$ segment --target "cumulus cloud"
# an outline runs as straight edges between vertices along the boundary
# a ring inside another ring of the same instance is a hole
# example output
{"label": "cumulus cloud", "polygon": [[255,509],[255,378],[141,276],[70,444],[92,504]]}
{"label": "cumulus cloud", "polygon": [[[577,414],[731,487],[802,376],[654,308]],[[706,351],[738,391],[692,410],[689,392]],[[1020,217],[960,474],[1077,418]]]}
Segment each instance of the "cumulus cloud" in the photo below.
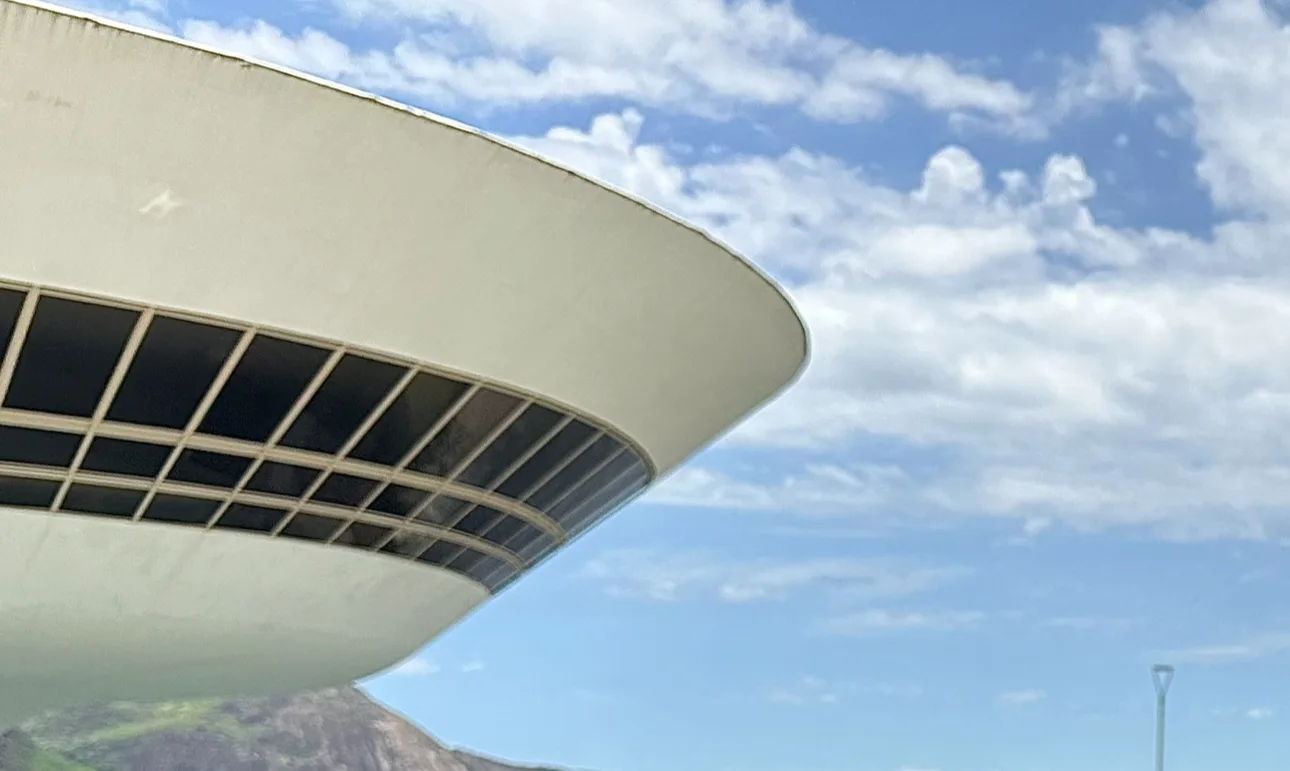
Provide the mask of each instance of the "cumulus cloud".
{"label": "cumulus cloud", "polygon": [[[1290,374],[1274,364],[1290,354],[1287,338],[1266,333],[1290,322],[1290,288],[1284,264],[1275,261],[1287,228],[1262,219],[1228,219],[1208,238],[1161,228],[1110,227],[1094,215],[1098,187],[1080,157],[1056,153],[1037,169],[988,170],[964,147],[948,146],[929,157],[920,183],[905,190],[877,184],[860,168],[797,148],[775,157],[730,155],[695,162],[640,140],[641,115],[631,111],[600,116],[585,130],[567,127],[513,140],[698,223],[784,279],[813,331],[814,363],[797,387],[736,431],[724,444],[798,453],[802,464],[785,472],[782,452],[748,474],[699,465],[672,479],[651,498],[654,502],[819,512],[893,511],[1005,516],[1085,528],[1145,526],[1174,538],[1264,537],[1284,528],[1290,466],[1282,439],[1290,426]],[[870,461],[863,448],[874,439],[903,441],[914,461],[900,464]]]}

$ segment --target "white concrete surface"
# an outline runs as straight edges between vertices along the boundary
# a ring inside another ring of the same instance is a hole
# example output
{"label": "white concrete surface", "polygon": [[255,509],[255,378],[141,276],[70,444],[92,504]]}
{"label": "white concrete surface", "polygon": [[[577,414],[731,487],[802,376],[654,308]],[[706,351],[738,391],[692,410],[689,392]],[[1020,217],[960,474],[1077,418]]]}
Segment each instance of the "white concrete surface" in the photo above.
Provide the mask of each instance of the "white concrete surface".
{"label": "white concrete surface", "polygon": [[346,682],[382,670],[411,654],[489,597],[481,586],[448,571],[405,560],[334,546],[225,531],[0,508],[0,727],[49,708],[108,700],[156,700],[204,696],[288,692]]}

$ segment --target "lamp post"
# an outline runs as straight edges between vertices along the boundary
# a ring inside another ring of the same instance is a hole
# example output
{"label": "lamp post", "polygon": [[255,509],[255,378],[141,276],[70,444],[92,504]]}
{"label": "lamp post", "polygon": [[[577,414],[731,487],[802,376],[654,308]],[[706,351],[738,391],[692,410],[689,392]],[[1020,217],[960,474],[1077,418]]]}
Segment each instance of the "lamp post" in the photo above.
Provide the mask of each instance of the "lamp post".
{"label": "lamp post", "polygon": [[1156,714],[1155,763],[1155,771],[1164,771],[1165,725],[1166,698],[1174,673],[1174,667],[1167,665],[1159,664],[1152,667],[1152,674],[1157,699]]}

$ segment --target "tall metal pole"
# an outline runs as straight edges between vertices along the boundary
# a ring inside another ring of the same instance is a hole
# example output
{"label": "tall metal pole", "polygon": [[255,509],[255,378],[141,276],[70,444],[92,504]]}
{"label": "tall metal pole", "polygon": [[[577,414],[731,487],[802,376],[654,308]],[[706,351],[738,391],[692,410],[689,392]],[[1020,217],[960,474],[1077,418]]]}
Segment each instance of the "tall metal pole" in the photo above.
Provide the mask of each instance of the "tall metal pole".
{"label": "tall metal pole", "polygon": [[1155,665],[1152,669],[1153,680],[1157,699],[1156,720],[1155,765],[1155,771],[1164,771],[1165,729],[1166,701],[1168,690],[1174,676],[1174,667],[1167,665]]}

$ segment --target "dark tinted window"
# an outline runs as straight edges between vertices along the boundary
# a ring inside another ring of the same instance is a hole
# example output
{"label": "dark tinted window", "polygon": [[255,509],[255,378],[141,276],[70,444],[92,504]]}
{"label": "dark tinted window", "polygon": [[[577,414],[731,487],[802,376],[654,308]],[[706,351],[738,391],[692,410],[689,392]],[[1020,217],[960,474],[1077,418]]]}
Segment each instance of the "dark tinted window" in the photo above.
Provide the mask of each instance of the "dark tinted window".
{"label": "dark tinted window", "polygon": [[432,564],[441,566],[445,565],[463,550],[459,544],[440,540],[435,542],[417,557],[418,560]]}
{"label": "dark tinted window", "polygon": [[154,497],[143,516],[145,519],[186,524],[205,525],[220,507],[220,501],[184,497],[175,495],[159,494]]}
{"label": "dark tinted window", "polygon": [[548,514],[558,522],[562,522],[567,515],[621,477],[639,462],[633,454],[624,452],[619,454],[588,477],[548,510]]}
{"label": "dark tinted window", "polygon": [[179,456],[167,477],[176,481],[225,488],[234,488],[251,463],[249,458],[199,450],[185,449]]}
{"label": "dark tinted window", "polygon": [[82,470],[140,477],[154,477],[160,472],[171,452],[172,448],[162,445],[100,437],[96,437],[92,442],[81,466]]}
{"label": "dark tinted window", "polygon": [[285,510],[236,503],[229,506],[217,522],[217,527],[256,531],[261,532],[271,532],[281,521],[286,514]]}
{"label": "dark tinted window", "polygon": [[282,420],[328,357],[328,352],[319,348],[259,334],[249,346],[200,425],[200,432],[253,441],[265,441]]}
{"label": "dark tinted window", "polygon": [[521,416],[498,436],[456,479],[462,483],[480,487],[488,487],[499,481],[498,477],[523,456],[559,422],[561,414],[537,404],[529,406]]}
{"label": "dark tinted window", "polygon": [[465,501],[446,495],[439,495],[431,500],[428,506],[417,514],[415,519],[425,522],[438,525],[447,525],[455,521],[469,504]]}
{"label": "dark tinted window", "polygon": [[505,544],[525,530],[538,530],[531,525],[516,517],[506,516],[483,533],[481,537],[500,546]]}
{"label": "dark tinted window", "polygon": [[278,495],[291,498],[297,498],[303,495],[314,481],[320,472],[316,469],[274,462],[263,462],[245,486],[247,490]]}
{"label": "dark tinted window", "polygon": [[432,537],[414,533],[402,532],[394,535],[386,544],[381,547],[381,552],[411,557],[415,557],[427,549],[434,540]]}
{"label": "dark tinted window", "polygon": [[179,429],[185,427],[240,337],[238,332],[226,328],[165,317],[157,317],[152,322],[113,401],[107,416],[109,420]]}
{"label": "dark tinted window", "polygon": [[547,475],[567,460],[595,435],[596,430],[587,424],[575,419],[562,429],[518,469],[496,488],[497,492],[508,497],[517,498],[526,494]]}
{"label": "dark tinted window", "polygon": [[334,543],[365,549],[373,549],[386,541],[391,533],[390,529],[365,523],[353,522],[346,529],[337,536]]}
{"label": "dark tinted window", "polygon": [[381,492],[369,507],[372,511],[403,517],[410,515],[420,503],[424,501],[428,494],[423,491],[396,485],[389,485]]}
{"label": "dark tinted window", "polygon": [[60,488],[61,483],[53,481],[11,477],[0,477],[0,505],[46,508],[51,506]]}
{"label": "dark tinted window", "polygon": [[349,454],[353,458],[386,465],[393,465],[399,462],[413,447],[467,391],[469,386],[465,383],[425,373],[417,375],[372,427]]}
{"label": "dark tinted window", "polygon": [[9,426],[0,426],[0,461],[35,465],[65,467],[69,466],[74,458],[82,438],[78,434],[21,428]]}
{"label": "dark tinted window", "polygon": [[571,535],[575,535],[594,524],[642,490],[648,481],[647,475],[642,466],[637,470],[621,478],[578,508],[570,512],[561,523]]}
{"label": "dark tinted window", "polygon": [[606,435],[598,439],[540,488],[524,500],[534,507],[544,510],[560,499],[565,493],[578,484],[599,466],[621,450],[622,446],[614,439]]}
{"label": "dark tinted window", "polygon": [[281,440],[281,445],[331,454],[337,452],[392,389],[406,372],[405,368],[350,354],[342,358]]}
{"label": "dark tinted window", "polygon": [[138,317],[138,312],[52,297],[41,297],[15,369],[5,403],[6,407],[86,417],[92,415]]}
{"label": "dark tinted window", "polygon": [[472,509],[454,525],[452,529],[477,537],[503,518],[501,513],[484,506],[477,506]]}
{"label": "dark tinted window", "polygon": [[61,510],[83,513],[87,513],[121,517],[131,517],[137,509],[146,494],[141,490],[130,490],[84,484],[74,484],[69,489],[61,506]]}
{"label": "dark tinted window", "polygon": [[480,389],[413,461],[409,467],[426,474],[442,476],[450,472],[478,446],[521,402],[518,398],[487,389]]}
{"label": "dark tinted window", "polygon": [[352,507],[358,507],[374,489],[378,483],[374,480],[337,473],[332,473],[323,482],[319,489],[312,494],[311,500],[338,505]]}
{"label": "dark tinted window", "polygon": [[281,533],[282,536],[319,541],[326,541],[344,524],[334,519],[301,513],[293,517]]}

